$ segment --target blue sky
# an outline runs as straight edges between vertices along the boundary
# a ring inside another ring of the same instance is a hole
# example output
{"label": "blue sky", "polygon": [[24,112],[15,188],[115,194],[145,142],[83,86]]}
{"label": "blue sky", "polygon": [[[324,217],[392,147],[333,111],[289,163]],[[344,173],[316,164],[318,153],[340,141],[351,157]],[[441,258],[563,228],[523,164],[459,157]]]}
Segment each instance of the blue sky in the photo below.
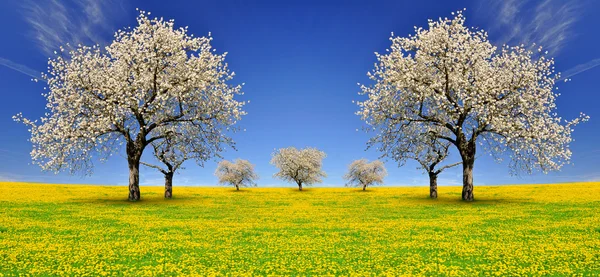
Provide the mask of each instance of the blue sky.
{"label": "blue sky", "polygon": [[[600,38],[597,34],[600,24],[600,19],[595,13],[600,10],[600,1],[559,0],[405,1],[196,1],[189,3],[168,4],[164,1],[136,1],[68,0],[36,1],[0,1],[0,23],[3,40],[0,49],[0,180],[60,183],[77,183],[123,185],[127,184],[127,168],[123,150],[106,163],[96,162],[94,175],[87,177],[42,172],[38,166],[31,165],[29,135],[25,126],[12,121],[11,116],[19,112],[30,118],[39,118],[44,112],[45,99],[41,96],[43,84],[31,82],[31,77],[46,69],[50,53],[64,43],[107,43],[116,29],[135,25],[136,7],[150,12],[154,15],[175,20],[176,26],[189,26],[189,31],[197,36],[203,36],[211,32],[214,38],[213,45],[219,53],[228,52],[227,61],[236,74],[234,82],[245,83],[243,100],[252,100],[247,107],[248,114],[238,125],[246,131],[234,135],[238,151],[230,149],[223,154],[226,159],[244,158],[254,163],[260,176],[259,186],[294,186],[272,178],[277,169],[268,163],[275,148],[313,146],[325,151],[324,169],[329,175],[320,186],[343,186],[342,176],[351,160],[362,158],[375,159],[380,155],[374,150],[365,151],[365,144],[371,134],[355,131],[364,125],[354,113],[358,107],[351,100],[363,100],[356,82],[369,83],[366,73],[371,70],[376,59],[373,51],[384,52],[389,45],[390,32],[403,37],[413,33],[413,26],[426,26],[428,18],[451,17],[450,12],[466,8],[467,24],[487,30],[493,43],[526,44],[536,43],[544,46],[556,60],[556,69],[571,77],[572,81],[559,84],[558,113],[565,118],[575,118],[581,111],[591,116],[590,121],[577,127],[574,133],[572,165],[566,166],[559,172],[511,177],[506,163],[496,163],[488,156],[479,156],[474,169],[475,185],[560,182],[575,181],[600,181],[600,171],[597,162],[600,158],[600,147],[596,142],[600,132],[600,97],[597,80],[600,75]],[[386,161],[389,174],[385,184],[392,186],[428,186],[427,178],[413,161],[400,169],[394,161]],[[213,174],[217,161],[208,161],[202,169],[189,161],[185,170],[175,176],[175,186],[217,185]],[[163,185],[162,175],[153,169],[142,169],[140,185]],[[460,169],[443,172],[439,179],[440,185],[459,185],[461,181]],[[458,157],[454,152],[449,161],[456,161]],[[150,159],[151,152],[149,148],[144,155]]]}

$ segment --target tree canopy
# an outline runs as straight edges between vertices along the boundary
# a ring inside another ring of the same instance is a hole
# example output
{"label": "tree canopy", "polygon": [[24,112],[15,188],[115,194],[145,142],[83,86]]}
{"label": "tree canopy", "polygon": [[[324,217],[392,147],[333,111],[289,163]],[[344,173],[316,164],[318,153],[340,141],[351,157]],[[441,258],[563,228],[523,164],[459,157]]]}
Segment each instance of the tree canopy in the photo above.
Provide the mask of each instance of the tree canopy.
{"label": "tree canopy", "polygon": [[322,177],[327,177],[326,173],[322,169],[322,160],[326,157],[325,153],[314,148],[306,148],[299,150],[293,147],[289,147],[280,149],[273,153],[271,163],[280,170],[273,176],[275,177],[290,182],[294,182],[299,186],[299,190],[302,190],[302,185],[309,185],[322,182]]}
{"label": "tree canopy", "polygon": [[383,184],[383,179],[388,174],[382,161],[377,160],[370,163],[365,159],[360,159],[352,162],[348,167],[348,172],[342,177],[349,182],[345,186],[351,186],[353,185],[362,186],[363,190],[366,190],[366,187],[375,184]]}
{"label": "tree canopy", "polygon": [[226,160],[220,161],[214,174],[219,178],[219,183],[224,184],[230,184],[234,186],[238,191],[240,186],[256,186],[255,180],[260,177],[254,172],[254,165],[249,162],[249,161],[241,159],[236,159],[234,163]]}
{"label": "tree canopy", "polygon": [[31,154],[33,161],[45,170],[58,171],[67,169],[72,173],[80,171],[91,175],[93,166],[92,160],[98,156],[102,161],[125,145],[130,173],[129,188],[129,200],[139,200],[139,167],[140,159],[146,146],[166,138],[168,134],[175,134],[195,139],[198,144],[214,146],[228,139],[225,132],[228,126],[235,124],[245,113],[242,109],[245,103],[235,100],[233,96],[242,94],[241,87],[228,84],[234,75],[224,61],[226,54],[216,54],[211,46],[212,37],[193,37],[186,28],[175,28],[174,21],[161,18],[149,18],[150,13],[140,11],[135,28],[127,28],[117,31],[113,42],[107,47],[78,45],[74,50],[66,51],[62,47],[55,58],[49,60],[49,72],[42,77],[47,81],[48,91],[45,95],[47,102],[47,112],[40,122],[28,120],[19,114],[14,119],[29,125],[33,147]]}
{"label": "tree canopy", "polygon": [[472,172],[478,143],[481,150],[491,154],[499,161],[509,153],[511,172],[540,170],[544,173],[559,169],[570,160],[571,154],[569,148],[573,126],[589,118],[583,114],[577,119],[566,121],[557,115],[555,101],[558,94],[555,90],[555,83],[561,76],[554,71],[554,60],[547,57],[541,46],[535,52],[523,45],[510,47],[505,45],[499,49],[490,43],[484,30],[466,27],[464,15],[459,11],[453,19],[441,18],[437,21],[429,20],[427,28],[415,27],[415,34],[407,37],[391,37],[391,48],[384,54],[376,53],[378,62],[368,75],[376,84],[361,87],[361,94],[367,95],[369,99],[358,103],[360,109],[357,113],[378,134],[372,139],[386,147],[392,145],[403,138],[414,139],[425,134],[430,134],[455,146],[461,156],[463,168],[463,200],[473,200],[473,187]]}

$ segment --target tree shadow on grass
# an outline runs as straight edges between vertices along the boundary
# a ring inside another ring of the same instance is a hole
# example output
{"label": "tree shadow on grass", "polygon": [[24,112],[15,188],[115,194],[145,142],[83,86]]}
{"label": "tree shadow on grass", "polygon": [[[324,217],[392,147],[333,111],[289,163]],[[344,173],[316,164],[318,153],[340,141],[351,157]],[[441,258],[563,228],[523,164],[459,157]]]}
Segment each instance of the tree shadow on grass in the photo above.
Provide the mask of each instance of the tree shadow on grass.
{"label": "tree shadow on grass", "polygon": [[288,188],[290,187],[285,187],[287,188],[282,188],[282,190],[284,189],[288,191],[295,191],[299,193],[306,192],[311,192],[319,188],[311,188],[303,187],[301,191],[297,188],[299,187],[292,188],[294,187]]}
{"label": "tree shadow on grass", "polygon": [[234,189],[228,190],[228,191],[236,193],[247,193],[252,192],[248,189],[246,189],[240,188],[240,190],[236,190],[234,187]]}
{"label": "tree shadow on grass", "polygon": [[357,189],[354,188],[350,190],[353,192],[362,193],[369,193],[374,192],[376,191],[368,188],[365,190],[361,189],[363,188]]}
{"label": "tree shadow on grass", "polygon": [[[516,204],[533,203],[532,199],[524,198],[475,198],[475,200],[471,203],[492,204]],[[457,201],[468,203],[470,203],[465,201],[461,199],[457,199]]]}
{"label": "tree shadow on grass", "polygon": [[114,205],[137,205],[135,204],[144,205],[148,204],[157,205],[163,205],[174,204],[196,200],[199,201],[201,200],[201,196],[191,196],[183,195],[179,196],[175,195],[170,199],[166,199],[161,196],[150,196],[144,197],[143,195],[139,201],[130,201],[125,197],[121,197],[91,198],[87,198],[73,199],[71,203],[91,204]]}
{"label": "tree shadow on grass", "polygon": [[436,204],[434,203],[445,204],[471,205],[490,205],[513,204],[518,204],[533,203],[532,199],[526,198],[504,198],[482,197],[477,197],[472,201],[466,201],[462,200],[460,195],[455,196],[450,196],[438,197],[437,199],[433,199],[427,196],[406,196],[402,198],[412,201],[416,201],[424,203],[429,203]]}

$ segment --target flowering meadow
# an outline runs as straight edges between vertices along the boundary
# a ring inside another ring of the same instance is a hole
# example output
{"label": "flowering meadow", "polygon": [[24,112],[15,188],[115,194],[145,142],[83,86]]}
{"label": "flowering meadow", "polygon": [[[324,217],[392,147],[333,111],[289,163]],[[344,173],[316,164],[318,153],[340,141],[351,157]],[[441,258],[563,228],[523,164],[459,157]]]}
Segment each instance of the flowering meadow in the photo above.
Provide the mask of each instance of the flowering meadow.
{"label": "flowering meadow", "polygon": [[477,186],[475,202],[461,202],[461,187],[440,187],[438,200],[429,199],[429,187],[401,188],[370,188],[363,192],[360,188],[309,188],[299,192],[297,188],[249,188],[236,191],[232,188],[173,188],[173,199],[164,200],[162,187],[142,187],[142,201],[129,203],[123,194],[124,187],[14,183],[0,183],[0,276],[172,276],[176,275],[225,276],[285,275],[290,276],[391,276],[406,275],[485,276],[554,275],[583,276],[600,275],[600,183],[585,183],[488,187]]}

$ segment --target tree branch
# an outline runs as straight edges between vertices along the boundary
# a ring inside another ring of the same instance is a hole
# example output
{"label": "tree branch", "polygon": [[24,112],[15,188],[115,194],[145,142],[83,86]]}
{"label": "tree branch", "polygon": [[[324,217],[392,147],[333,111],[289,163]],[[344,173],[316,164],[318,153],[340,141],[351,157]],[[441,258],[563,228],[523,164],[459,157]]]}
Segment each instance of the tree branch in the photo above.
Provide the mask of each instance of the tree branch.
{"label": "tree branch", "polygon": [[151,164],[141,161],[140,160],[140,164],[145,165],[145,166],[157,169],[162,173],[164,174],[168,174],[168,172],[159,166]]}
{"label": "tree branch", "polygon": [[462,164],[462,162],[458,162],[448,165],[442,167],[435,172],[437,174],[441,173],[443,170],[456,166],[460,164]]}

